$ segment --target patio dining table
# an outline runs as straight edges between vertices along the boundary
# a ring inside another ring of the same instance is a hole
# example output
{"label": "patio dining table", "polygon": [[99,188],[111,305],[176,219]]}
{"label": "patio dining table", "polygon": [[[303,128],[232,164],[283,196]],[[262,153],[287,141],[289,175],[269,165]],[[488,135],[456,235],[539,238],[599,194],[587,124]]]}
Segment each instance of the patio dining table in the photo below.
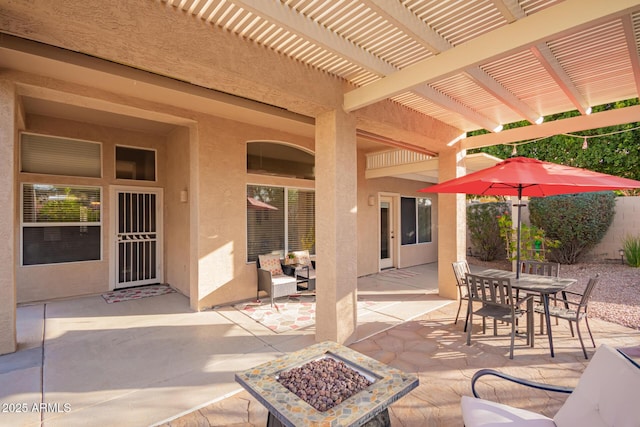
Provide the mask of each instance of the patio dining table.
{"label": "patio dining table", "polygon": [[517,279],[516,272],[496,269],[486,269],[478,273],[481,276],[496,278],[509,278],[513,289],[539,294],[544,305],[545,319],[551,357],[554,357],[554,352],[549,310],[549,296],[564,290],[578,281],[575,279],[553,277],[521,273]]}

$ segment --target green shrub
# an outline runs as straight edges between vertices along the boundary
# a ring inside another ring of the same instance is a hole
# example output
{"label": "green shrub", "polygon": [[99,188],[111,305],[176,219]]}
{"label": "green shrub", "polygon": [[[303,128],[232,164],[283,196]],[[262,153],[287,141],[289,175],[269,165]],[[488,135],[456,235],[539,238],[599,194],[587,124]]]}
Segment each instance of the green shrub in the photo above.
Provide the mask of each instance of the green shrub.
{"label": "green shrub", "polygon": [[592,248],[602,240],[613,220],[615,204],[615,196],[613,192],[593,192],[587,193],[553,196],[542,198],[532,198],[529,203],[530,219],[532,224],[544,229],[548,237],[560,242],[559,246],[551,250],[547,258],[565,264],[574,264]]}
{"label": "green shrub", "polygon": [[640,267],[640,236],[628,236],[623,240],[624,255],[628,264],[633,267]]}
{"label": "green shrub", "polygon": [[[520,227],[521,231],[520,242],[520,260],[529,260],[546,261],[546,254],[549,249],[558,247],[560,242],[547,238],[544,230],[534,225],[529,225],[522,223]],[[513,228],[512,220],[510,215],[504,214],[498,220],[501,238],[503,238],[508,249],[508,254],[507,258],[512,261],[517,259],[517,230]]]}
{"label": "green shrub", "polygon": [[505,242],[501,237],[498,222],[498,218],[504,214],[508,214],[510,210],[509,205],[504,202],[486,203],[472,204],[467,207],[467,226],[470,233],[470,239],[480,259],[484,261],[491,261],[496,259],[505,255]]}

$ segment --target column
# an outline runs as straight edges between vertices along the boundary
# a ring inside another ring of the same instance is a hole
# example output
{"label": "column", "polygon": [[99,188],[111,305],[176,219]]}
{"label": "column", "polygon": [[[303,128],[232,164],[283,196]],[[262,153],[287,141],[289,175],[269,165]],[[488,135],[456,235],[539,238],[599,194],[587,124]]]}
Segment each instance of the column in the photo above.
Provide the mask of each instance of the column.
{"label": "column", "polygon": [[[455,278],[452,267],[452,262],[466,259],[466,194],[452,194],[440,193],[438,197],[438,273],[439,293],[441,297],[457,299],[458,295]],[[439,152],[438,158],[439,162],[439,183],[464,175],[466,170],[463,161],[465,152],[458,152],[454,149]]]}
{"label": "column", "polygon": [[15,352],[17,348],[16,333],[16,311],[15,252],[16,248],[14,232],[16,228],[14,187],[15,183],[15,167],[14,163],[16,158],[15,150],[16,126],[16,100],[15,87],[11,82],[0,80],[0,132],[0,219],[0,281],[0,354]]}
{"label": "column", "polygon": [[316,155],[315,159],[316,173],[316,269],[317,273],[316,290],[316,342],[330,340],[343,344],[347,344],[354,340],[357,321],[357,164],[355,120],[342,111],[332,111],[316,117]]}

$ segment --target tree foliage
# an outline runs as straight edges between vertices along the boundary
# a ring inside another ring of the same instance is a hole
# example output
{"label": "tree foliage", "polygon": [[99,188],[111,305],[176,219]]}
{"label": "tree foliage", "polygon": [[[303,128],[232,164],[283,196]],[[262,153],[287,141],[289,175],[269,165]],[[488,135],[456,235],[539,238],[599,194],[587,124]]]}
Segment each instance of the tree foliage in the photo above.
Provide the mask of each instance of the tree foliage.
{"label": "tree foliage", "polygon": [[[473,150],[469,152],[485,152],[503,159],[511,156],[515,144],[517,151],[517,155],[570,166],[584,168],[594,171],[632,179],[640,180],[640,128],[640,122],[633,123],[570,133],[577,136],[587,137],[587,147],[583,149],[584,138],[566,135],[558,135],[532,142],[524,141],[509,145],[500,145]],[[593,108],[593,113],[614,109],[627,107],[640,104],[637,98],[604,105]],[[545,122],[564,119],[579,115],[577,111],[564,113],[545,117]],[[528,122],[517,122],[504,127],[505,129],[532,125]]]}
{"label": "tree foliage", "polygon": [[530,220],[532,224],[545,230],[547,237],[560,241],[559,246],[552,249],[549,258],[563,264],[574,264],[592,248],[602,240],[613,220],[615,205],[615,196],[613,192],[596,192],[553,196],[542,198],[532,198],[529,203]]}

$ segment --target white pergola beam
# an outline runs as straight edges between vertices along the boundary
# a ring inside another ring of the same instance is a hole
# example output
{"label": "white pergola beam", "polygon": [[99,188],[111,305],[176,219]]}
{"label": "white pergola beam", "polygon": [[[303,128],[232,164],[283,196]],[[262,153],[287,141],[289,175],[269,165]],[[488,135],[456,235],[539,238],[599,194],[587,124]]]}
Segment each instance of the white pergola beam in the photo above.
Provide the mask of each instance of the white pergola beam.
{"label": "white pergola beam", "polygon": [[461,149],[471,149],[543,138],[561,134],[624,124],[638,121],[638,117],[640,117],[640,106],[633,106],[624,108],[611,110],[592,114],[587,116],[583,115],[561,120],[548,122],[535,126],[527,126],[503,131],[499,133],[481,135],[468,137],[461,142]]}
{"label": "white pergola beam", "polygon": [[368,85],[346,93],[344,99],[344,110],[352,111],[407,91],[416,86],[450,75],[491,60],[559,36],[575,28],[619,16],[638,6],[637,0],[619,0],[613,1],[591,0],[568,0],[557,5],[541,11],[533,15],[499,28],[439,54],[396,72]]}

